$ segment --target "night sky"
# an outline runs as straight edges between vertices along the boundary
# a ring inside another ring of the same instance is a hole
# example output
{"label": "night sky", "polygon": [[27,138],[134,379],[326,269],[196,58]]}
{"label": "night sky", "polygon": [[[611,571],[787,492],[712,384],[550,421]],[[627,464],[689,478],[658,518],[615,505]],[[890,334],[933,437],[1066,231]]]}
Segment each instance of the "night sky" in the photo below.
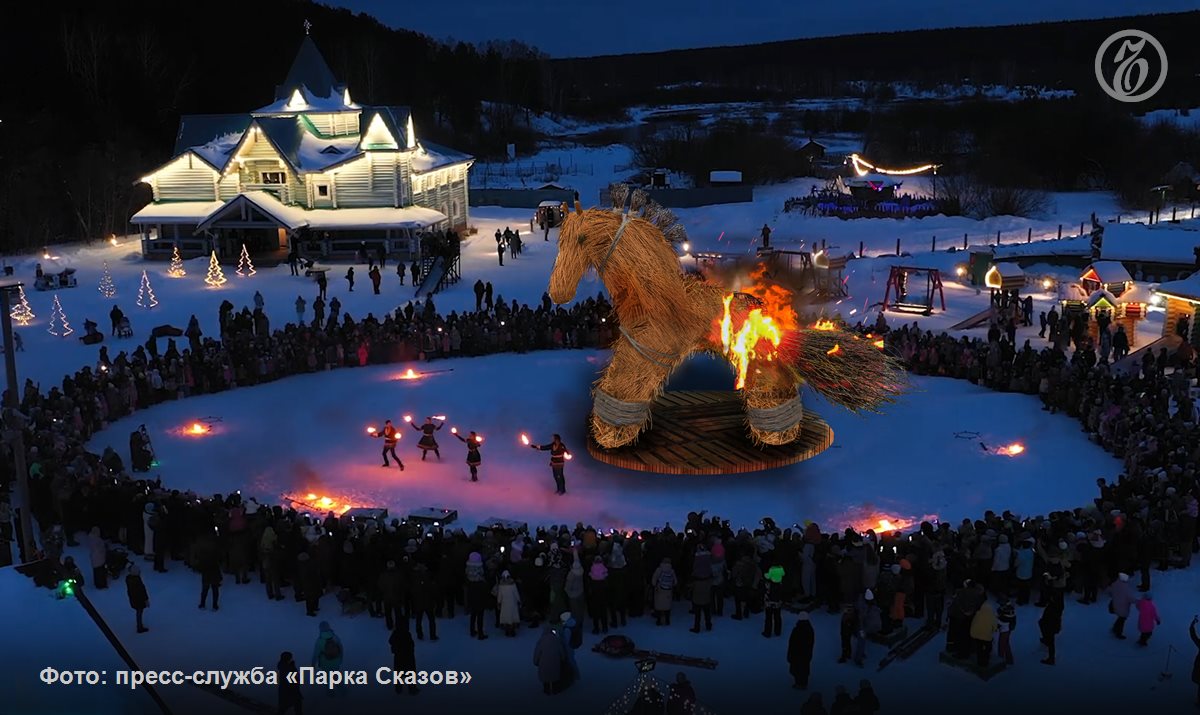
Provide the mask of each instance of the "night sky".
{"label": "night sky", "polygon": [[440,40],[449,39],[477,42],[493,39],[519,39],[555,57],[585,56],[752,43],[777,40],[868,32],[964,26],[997,25],[1054,20],[1082,19],[1197,10],[1197,0],[858,0],[835,2],[816,0],[570,0],[462,0],[429,3],[389,0],[322,0],[329,4],[371,14],[390,26],[419,31]]}

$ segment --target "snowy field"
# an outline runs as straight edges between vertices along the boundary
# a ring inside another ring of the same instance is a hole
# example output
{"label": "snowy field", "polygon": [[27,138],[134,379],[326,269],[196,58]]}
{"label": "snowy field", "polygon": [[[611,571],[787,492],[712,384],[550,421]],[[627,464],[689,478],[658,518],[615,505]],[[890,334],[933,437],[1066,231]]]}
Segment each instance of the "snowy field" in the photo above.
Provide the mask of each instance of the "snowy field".
{"label": "snowy field", "polygon": [[[419,370],[451,370],[416,381],[393,381],[406,365],[343,370],[164,405],[139,413],[94,437],[93,450],[112,442],[124,454],[129,431],[144,421],[152,433],[167,486],[207,493],[241,490],[268,501],[302,489],[390,508],[394,515],[422,505],[459,509],[463,525],[488,517],[517,518],[534,523],[583,521],[614,528],[681,522],[689,509],[710,509],[750,528],[768,514],[787,523],[811,518],[826,527],[932,516],[953,521],[993,508],[1042,513],[1088,503],[1096,476],[1114,477],[1119,463],[1083,438],[1075,421],[1041,412],[1034,398],[994,393],[958,381],[918,379],[900,403],[878,416],[859,418],[809,399],[835,430],[835,446],[816,459],[782,470],[727,478],[675,478],[620,471],[592,462],[580,442],[589,381],[606,356],[600,352],[563,351],[456,360],[412,366]],[[887,712],[978,708],[982,698],[999,713],[1041,702],[1181,711],[1195,693],[1186,676],[1193,649],[1186,636],[1200,579],[1194,570],[1155,579],[1164,625],[1147,653],[1107,637],[1105,608],[1068,605],[1056,669],[1037,664],[1036,612],[1022,608],[1014,645],[1019,665],[988,685],[939,665],[934,644],[880,674],[836,665],[837,618],[818,614],[813,683],[831,701],[833,686],[872,677]],[[316,285],[281,268],[265,269],[215,290],[204,285],[205,259],[189,261],[186,278],[169,279],[165,263],[142,263],[134,240],[10,260],[17,278],[31,285],[34,265],[76,267],[80,287],[57,292],[76,334],[61,340],[46,333],[53,294],[28,291],[36,322],[18,330],[26,342],[17,371],[48,389],[67,372],[96,361],[97,350],[76,341],[88,316],[107,334],[107,314],[114,301],[132,318],[135,340],[104,340],[111,354],[134,348],[156,324],[183,326],[194,312],[206,334],[216,334],[217,305],[227,298],[239,308],[261,290],[274,327],[293,319],[297,294],[312,302]],[[148,634],[136,636],[122,585],[94,594],[95,603],[143,668],[269,667],[288,648],[306,665],[317,629],[294,602],[266,603],[259,585],[225,587],[220,614],[194,609],[198,578],[176,563],[169,574],[144,573],[153,604],[147,614]],[[602,711],[635,675],[631,661],[609,661],[589,652],[590,634],[579,654],[584,681],[552,701],[542,696],[530,660],[536,633],[525,629],[516,640],[468,641],[462,617],[441,627],[442,641],[417,643],[418,667],[471,671],[471,686],[426,688],[414,704],[375,685],[331,701],[312,688],[305,712],[330,713],[388,705],[414,712],[458,712],[482,706],[489,712]],[[137,699],[111,688],[51,691],[36,682],[36,671],[48,664],[84,668],[114,657],[77,606],[64,606],[42,592],[21,591],[15,574],[0,573],[0,600],[23,619],[6,627],[6,641],[31,644],[3,649],[0,668],[17,675],[17,712],[144,712]],[[656,630],[643,619],[622,630],[644,648],[719,657],[718,672],[691,672],[701,702],[721,714],[758,706],[765,712],[794,712],[806,696],[788,688],[784,640],[763,641],[756,626],[719,619],[712,635],[688,634],[678,607],[674,626]],[[529,240],[524,256],[498,267],[491,235],[499,226],[528,227],[528,211],[481,207],[472,211],[479,233],[464,247],[464,281],[435,299],[440,312],[473,307],[474,279],[494,282],[498,300],[539,301],[555,256],[555,241]],[[943,268],[949,311],[928,317],[888,315],[939,330],[986,307],[987,296],[949,280],[963,255],[927,250],[910,258],[869,258],[849,264],[849,298],[826,309],[871,321],[891,264],[898,260]],[[480,484],[468,483],[462,446],[442,431],[443,460],[420,463],[411,429],[399,447],[409,470],[382,470],[365,427],[405,415],[446,414],[451,425],[485,434]],[[898,230],[913,236],[951,230],[950,219],[893,222],[787,218],[777,241],[827,238],[831,245],[867,242],[868,253],[892,250]],[[792,186],[768,201],[679,212],[698,246],[718,248],[720,230],[736,236],[742,251]],[[390,663],[383,625],[364,616],[342,618],[330,596],[321,611],[346,642],[346,667],[370,669]],[[355,318],[390,311],[413,296],[386,271],[382,296],[372,295],[367,280],[350,294],[335,267],[329,290]],[[518,445],[522,430],[538,440],[560,431],[574,450],[566,497],[554,497],[545,458]],[[183,685],[162,690],[176,713],[239,711],[227,703]],[[1062,199],[1061,211],[1112,209],[1105,194]],[[150,311],[134,306],[142,269],[148,272],[160,305]],[[203,418],[220,418],[211,436],[189,439],[170,432]],[[108,262],[119,293],[109,301],[96,290],[104,260]],[[991,447],[1020,441],[1028,449],[1016,458],[986,454],[979,441]],[[239,686],[238,693],[272,704],[271,689]],[[680,382],[720,379],[720,371],[698,369]],[[1159,681],[1170,646],[1175,678]],[[578,292],[584,298],[602,287],[591,275]],[[1054,295],[1035,294],[1038,310],[1048,309]],[[1035,330],[1022,329],[1018,336],[1040,347]],[[1084,677],[1106,686],[1082,692]],[[661,666],[667,679],[678,669]]]}

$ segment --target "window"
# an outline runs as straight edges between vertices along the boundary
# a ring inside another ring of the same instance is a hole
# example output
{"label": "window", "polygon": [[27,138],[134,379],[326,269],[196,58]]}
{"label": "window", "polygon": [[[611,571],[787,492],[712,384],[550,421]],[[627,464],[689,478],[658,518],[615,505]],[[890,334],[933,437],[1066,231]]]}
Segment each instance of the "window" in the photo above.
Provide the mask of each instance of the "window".
{"label": "window", "polygon": [[281,185],[286,183],[286,172],[280,171],[264,171],[261,175],[261,183],[266,184],[270,184]]}
{"label": "window", "polygon": [[316,188],[317,196],[324,198],[329,196],[329,185],[317,185]]}

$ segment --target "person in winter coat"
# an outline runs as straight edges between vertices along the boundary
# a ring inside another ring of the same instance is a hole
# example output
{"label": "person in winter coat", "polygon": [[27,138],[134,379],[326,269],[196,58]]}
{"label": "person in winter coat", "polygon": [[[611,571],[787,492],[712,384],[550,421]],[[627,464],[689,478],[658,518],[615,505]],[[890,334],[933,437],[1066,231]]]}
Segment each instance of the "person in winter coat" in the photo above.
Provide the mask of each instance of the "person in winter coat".
{"label": "person in winter coat", "polygon": [[1122,640],[1126,639],[1124,632],[1124,626],[1130,614],[1130,610],[1135,601],[1133,589],[1129,583],[1129,575],[1125,573],[1118,573],[1118,579],[1110,587],[1110,599],[1109,610],[1116,618],[1111,629],[1115,637]]}
{"label": "person in winter coat", "polygon": [[396,627],[397,623],[407,615],[403,613],[403,578],[394,560],[389,560],[377,579],[376,590],[385,619],[385,625],[390,630]]}
{"label": "person in winter coat", "polygon": [[348,284],[348,288],[349,292],[353,292],[354,288],[355,277],[354,270],[353,266],[350,266],[346,274],[345,278]]}
{"label": "person in winter coat", "polygon": [[467,607],[470,617],[470,636],[485,641],[488,637],[484,631],[484,614],[487,604],[488,590],[484,577],[484,567],[481,554],[473,551],[468,558],[465,571],[467,598]]}
{"label": "person in winter coat", "polygon": [[1016,582],[1017,605],[1028,605],[1032,589],[1035,554],[1031,540],[1025,540],[1020,544],[1013,557],[1014,565],[1014,574]]}
{"label": "person in winter coat", "polygon": [[712,630],[712,562],[710,553],[702,544],[697,547],[694,558],[692,571],[691,594],[694,616],[694,623],[691,632],[700,633],[701,616],[703,615],[707,632]]}
{"label": "person in winter coat", "polygon": [[207,534],[197,541],[194,552],[198,570],[201,577],[201,595],[199,605],[200,610],[205,608],[208,595],[211,589],[212,595],[212,606],[214,611],[219,611],[219,599],[222,576],[220,558],[216,541],[215,534]]}
{"label": "person in winter coat", "polygon": [[424,621],[428,621],[431,642],[438,640],[436,618],[439,598],[437,582],[431,576],[428,568],[425,564],[418,562],[412,568],[410,615],[415,621],[415,629],[418,640],[424,640]]}
{"label": "person in winter coat", "polygon": [[1064,597],[1062,592],[1050,588],[1048,584],[1052,578],[1047,574],[1045,579],[1048,583],[1044,587],[1048,592],[1046,605],[1039,620],[1039,627],[1041,634],[1041,642],[1047,647],[1048,656],[1040,662],[1047,665],[1055,665],[1055,638],[1061,630],[1064,607]]}
{"label": "person in winter coat", "polygon": [[[389,645],[393,658],[393,669],[398,672],[412,672],[416,670],[415,653],[415,643],[411,634],[408,629],[408,623],[406,619],[401,619],[393,630],[389,639]],[[420,691],[415,682],[409,681],[407,685],[407,692],[411,695],[415,695]],[[395,685],[395,690],[398,695],[404,690],[405,686],[397,681]]]}
{"label": "person in winter coat", "polygon": [[560,617],[561,626],[559,630],[559,638],[565,653],[564,676],[560,684],[562,690],[581,678],[581,673],[575,655],[575,650],[582,644],[581,624],[577,622],[572,613],[564,612]]}
{"label": "person in winter coat", "polygon": [[548,694],[556,694],[559,690],[559,684],[563,677],[563,667],[566,661],[566,653],[562,642],[551,625],[547,623],[535,647],[533,654],[533,663],[537,669],[539,679],[543,685],[543,693]]}
{"label": "person in winter coat", "polygon": [[1150,592],[1145,592],[1136,604],[1138,612],[1139,646],[1147,646],[1157,625],[1162,623]]}
{"label": "person in winter coat", "polygon": [[283,715],[290,712],[298,715],[302,715],[302,695],[298,678],[299,673],[293,654],[289,651],[283,651],[280,656],[276,671],[278,678],[277,701],[277,715]]}
{"label": "person in winter coat", "polygon": [[301,296],[298,296],[295,302],[295,307],[298,325],[303,326],[307,303]]}
{"label": "person in winter coat", "polygon": [[864,679],[860,681],[859,691],[854,700],[855,705],[857,709],[857,715],[874,715],[880,710],[880,703],[869,680]]}
{"label": "person in winter coat", "polygon": [[87,545],[92,571],[92,584],[97,589],[107,589],[107,570],[106,566],[107,556],[107,544],[101,535],[99,527],[92,527],[87,539]]}
{"label": "person in winter coat", "polygon": [[608,572],[601,556],[596,555],[588,573],[587,585],[589,613],[593,623],[593,634],[607,633],[609,629],[608,613],[609,607],[609,595]]}
{"label": "person in winter coat", "polygon": [[404,284],[406,267],[402,261],[397,261],[396,271],[397,277],[398,275],[400,285],[403,286]]}
{"label": "person in winter coat", "polygon": [[799,689],[807,689],[810,675],[812,658],[814,649],[815,635],[808,612],[802,611],[798,614],[798,619],[789,638],[787,657],[790,672],[793,678],[793,687]]}
{"label": "person in winter coat", "polygon": [[851,715],[857,713],[854,701],[845,687],[840,685],[835,687],[835,693],[834,700],[830,708],[830,715]]}
{"label": "person in winter coat", "polygon": [[[343,662],[344,654],[343,645],[340,639],[334,632],[328,622],[322,621],[319,625],[319,635],[315,642],[311,662],[312,666],[321,670],[328,671],[338,670]],[[332,688],[329,694],[333,694]]]}
{"label": "person in winter coat", "polygon": [[1196,705],[1200,707],[1200,636],[1198,636],[1196,628],[1200,617],[1194,617],[1189,626],[1189,635],[1193,643],[1197,647],[1198,652],[1193,664],[1191,679],[1193,683],[1197,685],[1197,690]]}
{"label": "person in winter coat", "polygon": [[575,558],[567,572],[564,583],[563,590],[571,613],[586,613],[585,582],[585,575],[582,564],[579,558]]}
{"label": "person in winter coat", "polygon": [[802,706],[800,710],[800,715],[828,715],[828,711],[824,706],[820,692],[811,694],[806,702]]}
{"label": "person in winter coat", "polygon": [[997,621],[997,629],[999,634],[998,645],[998,656],[1002,658],[1007,666],[1014,665],[1014,660],[1011,645],[1011,636],[1016,627],[1017,619],[1016,609],[1010,600],[1004,599],[1001,603],[996,615]]}
{"label": "person in winter coat", "polygon": [[669,686],[665,709],[666,715],[693,715],[696,707],[696,697],[694,689],[686,675],[681,672],[676,675],[676,682]]}
{"label": "person in winter coat", "polygon": [[720,540],[716,539],[713,544],[710,554],[711,559],[713,613],[717,616],[724,616],[724,610],[726,579],[726,572],[725,549]]}
{"label": "person in winter coat", "polygon": [[128,600],[131,608],[135,611],[136,619],[137,633],[143,633],[149,630],[143,623],[143,612],[150,604],[147,590],[141,577],[140,569],[137,564],[131,564],[125,579]]}
{"label": "person in winter coat", "polygon": [[970,627],[970,637],[974,643],[980,668],[987,668],[990,660],[994,634],[997,629],[997,618],[990,601],[985,600],[973,616]]}
{"label": "person in winter coat", "polygon": [[867,641],[882,630],[882,612],[871,590],[866,590],[857,607],[859,629],[853,634],[854,646],[854,659],[855,665],[862,667],[865,661]]}
{"label": "person in winter coat", "polygon": [[758,591],[762,578],[762,573],[754,562],[752,554],[744,552],[734,566],[731,573],[734,591],[735,612],[732,620],[741,620],[749,617],[752,611],[751,603]]}
{"label": "person in winter coat", "polygon": [[674,590],[677,583],[677,578],[669,557],[664,557],[652,576],[651,581],[654,590],[653,595],[653,608],[657,626],[670,625],[670,619]]}
{"label": "person in winter coat", "polygon": [[475,431],[470,431],[468,437],[464,437],[458,433],[456,428],[452,428],[451,432],[458,439],[467,445],[467,453],[466,462],[469,468],[470,474],[470,479],[473,483],[478,481],[478,470],[482,460],[481,457],[480,446],[482,442],[482,437],[478,436]]}
{"label": "person in winter coat", "polygon": [[383,429],[378,432],[374,432],[373,436],[383,438],[382,457],[383,460],[382,467],[389,467],[390,465],[388,458],[389,454],[403,472],[404,465],[400,458],[396,455],[395,448],[400,438],[400,434],[393,424],[390,419],[385,421]]}
{"label": "person in winter coat", "polygon": [[781,635],[782,627],[781,611],[783,603],[783,590],[782,581],[785,575],[784,568],[778,564],[769,568],[766,575],[766,589],[764,595],[764,618],[763,637],[777,637]]}
{"label": "person in winter coat", "polygon": [[507,637],[515,637],[517,628],[521,621],[520,613],[521,601],[517,586],[509,571],[504,571],[497,586],[496,597],[500,627],[504,630]]}
{"label": "person in winter coat", "polygon": [[372,267],[368,274],[371,281],[372,282],[373,292],[376,296],[380,294],[380,287],[382,278],[381,273],[378,267]]}

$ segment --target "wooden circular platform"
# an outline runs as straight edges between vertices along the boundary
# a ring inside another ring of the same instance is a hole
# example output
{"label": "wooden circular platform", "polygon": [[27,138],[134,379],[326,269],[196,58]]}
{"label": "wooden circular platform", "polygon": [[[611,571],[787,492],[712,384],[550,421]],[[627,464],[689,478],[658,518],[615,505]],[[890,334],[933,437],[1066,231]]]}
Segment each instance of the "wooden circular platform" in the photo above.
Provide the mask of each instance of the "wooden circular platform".
{"label": "wooden circular platform", "polygon": [[653,404],[651,428],[641,434],[636,444],[614,449],[604,449],[589,437],[588,452],[598,461],[627,469],[667,474],[709,475],[742,473],[777,468],[812,458],[831,446],[834,432],[819,416],[806,410],[801,437],[787,446],[756,446],[750,438],[740,394],[730,391],[667,391]]}

